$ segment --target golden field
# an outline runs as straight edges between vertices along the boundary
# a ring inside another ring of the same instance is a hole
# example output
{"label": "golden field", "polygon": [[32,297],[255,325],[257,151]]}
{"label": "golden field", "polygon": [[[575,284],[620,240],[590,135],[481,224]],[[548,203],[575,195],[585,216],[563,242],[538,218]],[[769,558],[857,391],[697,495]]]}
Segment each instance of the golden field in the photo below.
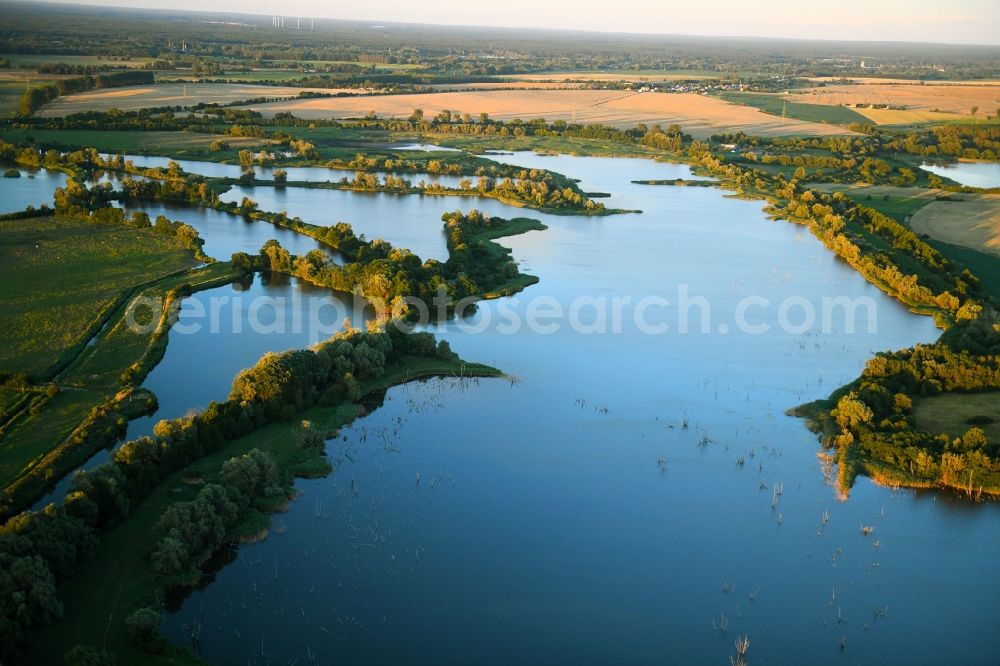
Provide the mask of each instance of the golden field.
{"label": "golden field", "polygon": [[938,200],[926,205],[915,212],[910,219],[910,226],[916,233],[925,234],[942,241],[994,254],[1000,256],[1000,195],[992,194],[956,194],[953,201]]}
{"label": "golden field", "polygon": [[1000,107],[1000,82],[964,83],[952,82],[920,84],[915,82],[899,83],[882,82],[851,85],[837,84],[811,88],[784,95],[786,100],[798,102],[855,107],[859,104],[879,104],[905,107],[905,109],[886,109],[856,108],[855,110],[878,124],[906,124],[962,120],[972,120],[971,108],[978,107],[977,118],[994,117]]}
{"label": "golden field", "polygon": [[415,108],[423,109],[425,116],[432,116],[443,110],[477,115],[483,112],[498,120],[545,118],[580,123],[597,123],[626,127],[642,123],[678,124],[695,137],[705,137],[714,133],[741,130],[748,133],[765,136],[800,135],[818,136],[848,133],[843,129],[835,126],[772,116],[750,107],[731,104],[715,98],[691,93],[673,94],[591,90],[498,90],[431,93],[427,94],[300,99],[248,106],[267,115],[288,111],[302,118],[352,118],[373,112],[382,117],[408,117]]}
{"label": "golden field", "polygon": [[544,72],[525,74],[501,75],[501,78],[515,79],[519,81],[546,82],[580,81],[597,82],[632,81],[640,82],[645,81],[656,82],[669,81],[710,79],[717,78],[718,74],[700,71],[662,71],[640,70],[610,70],[606,71],[582,71]]}
{"label": "golden field", "polygon": [[[84,111],[106,111],[112,108],[127,110],[164,106],[186,106],[200,103],[227,103],[261,97],[276,98],[295,97],[302,91],[317,89],[238,84],[170,83],[142,86],[102,89],[61,97],[46,105],[38,112],[40,116],[61,116]],[[334,93],[338,90],[322,90],[322,92]]]}

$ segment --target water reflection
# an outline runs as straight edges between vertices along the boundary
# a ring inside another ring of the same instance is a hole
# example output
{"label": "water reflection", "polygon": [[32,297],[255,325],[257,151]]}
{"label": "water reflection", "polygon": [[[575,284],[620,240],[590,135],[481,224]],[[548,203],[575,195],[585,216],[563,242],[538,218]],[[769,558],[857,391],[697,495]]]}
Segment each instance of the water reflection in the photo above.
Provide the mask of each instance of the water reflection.
{"label": "water reflection", "polygon": [[962,185],[983,188],[995,188],[1000,187],[1000,163],[990,162],[958,162],[953,164],[943,165],[937,165],[926,163],[921,165],[921,169],[952,180]]}
{"label": "water reflection", "polygon": [[[383,405],[327,443],[334,475],[296,484],[302,496],[274,520],[276,528],[266,541],[242,547],[209,587],[193,593],[166,623],[166,633],[180,645],[198,625],[201,654],[214,663],[377,662],[535,661],[726,663],[735,635],[749,634],[751,660],[775,663],[840,663],[843,635],[850,655],[873,663],[990,663],[991,609],[1000,588],[991,564],[1000,540],[1000,514],[990,505],[963,511],[935,496],[886,491],[861,480],[848,503],[839,502],[823,474],[815,437],[783,410],[823,395],[856,376],[871,352],[936,339],[934,324],[891,301],[796,226],[765,219],[759,203],[728,199],[715,189],[633,186],[633,179],[666,178],[679,167],[617,160],[558,157],[551,168],[580,178],[586,189],[612,192],[611,205],[643,209],[643,214],[594,219],[544,217],[550,230],[503,240],[527,271],[542,281],[518,297],[485,303],[468,323],[525,312],[536,295],[566,306],[579,296],[636,297],[684,285],[711,304],[712,333],[647,335],[626,324],[621,335],[583,335],[565,328],[546,336],[523,330],[507,335],[489,326],[476,335],[455,321],[438,330],[463,357],[498,365],[514,379],[438,380],[391,389]],[[762,336],[722,332],[736,302],[751,293],[777,303],[787,298],[870,297],[878,303],[876,332],[790,332],[779,327],[775,308],[761,308],[758,319],[773,326]],[[948,641],[914,641],[914,636],[948,636]],[[874,538],[860,535],[860,525],[875,525]],[[664,309],[663,322],[677,325],[675,315]]]}

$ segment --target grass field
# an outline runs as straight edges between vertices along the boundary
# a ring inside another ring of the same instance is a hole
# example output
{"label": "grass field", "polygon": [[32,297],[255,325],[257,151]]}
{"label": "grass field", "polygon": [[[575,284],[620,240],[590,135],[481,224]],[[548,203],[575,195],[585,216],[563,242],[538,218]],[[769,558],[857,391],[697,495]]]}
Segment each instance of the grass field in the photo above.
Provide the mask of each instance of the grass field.
{"label": "grass field", "polygon": [[869,185],[862,186],[831,183],[809,183],[808,188],[828,193],[844,192],[859,203],[873,208],[901,222],[906,222],[906,218],[917,210],[935,201],[936,197],[947,193],[941,190],[922,188]]}
{"label": "grass field", "polygon": [[950,83],[946,84],[888,83],[881,82],[852,85],[827,85],[796,92],[785,96],[786,100],[834,106],[842,105],[854,107],[858,104],[881,104],[905,108],[899,109],[856,108],[856,112],[875,124],[906,125],[932,122],[967,121],[974,119],[971,113],[972,106],[978,106],[977,118],[995,117],[1000,104],[1000,82],[973,84]]}
{"label": "grass field", "polygon": [[909,222],[914,232],[926,234],[941,241],[1000,256],[1000,195],[980,194],[952,194],[949,200],[938,200],[916,211]]}
{"label": "grass field", "polygon": [[186,270],[157,281],[147,287],[133,290],[128,299],[122,299],[92,341],[83,347],[77,347],[68,366],[55,378],[62,391],[35,413],[22,411],[0,440],[0,486],[16,506],[26,506],[58,480],[92,455],[94,448],[65,445],[68,435],[86,419],[92,408],[103,405],[122,388],[120,377],[127,368],[142,367],[147,371],[158,363],[167,344],[167,337],[152,330],[137,332],[128,326],[128,307],[137,297],[163,303],[168,291],[185,284],[195,290],[231,281],[238,275],[229,264],[219,262],[198,269]]}
{"label": "grass field", "polygon": [[4,488],[16,479],[27,466],[62,442],[87,416],[91,409],[102,403],[105,398],[105,392],[94,390],[72,390],[63,391],[52,399],[37,415],[30,415],[15,422],[0,440],[0,488]]}
{"label": "grass field", "polygon": [[1000,302],[1000,257],[994,255],[960,246],[942,242],[932,239],[928,239],[928,243],[942,253],[946,258],[960,266],[969,270],[979,279],[981,284],[993,297],[996,301]]}
{"label": "grass field", "polygon": [[267,139],[175,131],[153,131],[147,132],[116,130],[109,131],[85,130],[6,129],[0,131],[0,137],[9,142],[33,141],[46,146],[55,146],[67,149],[93,147],[103,152],[140,153],[167,153],[179,157],[192,153],[200,154],[208,152],[211,142],[221,139],[230,144],[229,156],[235,156],[240,148],[252,148],[270,143]]}
{"label": "grass field", "polygon": [[263,97],[272,98],[295,98],[301,91],[312,90],[328,93],[337,92],[329,90],[243,84],[167,83],[144,86],[133,86],[98,90],[61,97],[46,105],[37,114],[41,116],[61,116],[84,111],[106,111],[112,108],[127,110],[165,106],[190,106],[200,102],[211,103],[226,103]]}
{"label": "grass field", "polygon": [[[952,437],[959,437],[972,427],[982,428],[991,442],[1000,441],[1000,391],[968,394],[948,393],[920,399],[914,403],[914,414],[917,426],[922,429],[936,433],[946,433]],[[993,423],[984,423],[989,418]]]}
{"label": "grass field", "polygon": [[845,125],[856,122],[867,123],[868,119],[854,110],[841,106],[836,106],[790,101],[778,94],[760,93],[724,93],[719,96],[726,101],[753,107],[770,114],[790,118],[811,122]]}
{"label": "grass field", "polygon": [[69,350],[79,344],[105,312],[128,287],[193,265],[192,253],[173,239],[146,231],[113,226],[93,226],[83,222],[49,217],[0,222],[0,280],[5,286],[0,298],[0,328],[3,332],[3,344],[0,348],[0,370],[20,371],[43,376]]}
{"label": "grass field", "polygon": [[0,119],[10,118],[18,112],[21,98],[28,87],[38,87],[54,81],[56,77],[30,75],[26,78],[23,74],[16,77],[4,72],[5,75],[0,75]]}
{"label": "grass field", "polygon": [[373,111],[380,116],[408,117],[415,108],[421,108],[427,117],[445,109],[477,115],[483,111],[500,120],[542,118],[580,123],[599,123],[628,127],[641,123],[681,124],[690,134],[701,137],[722,131],[741,131],[762,136],[843,134],[846,130],[828,125],[772,116],[750,107],[731,104],[715,98],[694,94],[637,93],[624,91],[570,90],[500,91],[449,92],[428,94],[302,99],[249,106],[267,115],[287,110],[302,118],[336,118],[359,117]]}

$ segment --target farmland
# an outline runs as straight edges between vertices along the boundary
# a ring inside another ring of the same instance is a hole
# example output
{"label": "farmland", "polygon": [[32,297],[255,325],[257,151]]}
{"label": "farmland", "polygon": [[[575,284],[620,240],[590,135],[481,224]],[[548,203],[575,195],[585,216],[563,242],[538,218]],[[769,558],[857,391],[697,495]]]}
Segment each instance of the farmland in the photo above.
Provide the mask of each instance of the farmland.
{"label": "farmland", "polygon": [[732,104],[710,97],[694,94],[669,94],[587,90],[532,90],[516,91],[453,92],[429,94],[303,99],[252,105],[248,107],[270,116],[280,112],[290,112],[301,118],[340,118],[359,117],[373,111],[381,117],[408,117],[415,108],[421,108],[427,116],[446,109],[477,114],[484,112],[499,120],[543,118],[580,123],[598,123],[627,127],[640,123],[678,124],[695,137],[706,137],[719,131],[741,131],[766,136],[800,135],[817,136],[847,133],[841,128],[768,115],[754,108]]}
{"label": "farmland", "polygon": [[667,71],[645,70],[618,70],[590,71],[572,70],[509,75],[501,77],[531,82],[561,82],[568,81],[609,82],[619,81],[654,82],[713,79],[719,77],[721,73],[704,70],[677,70]]}
{"label": "farmland", "polygon": [[[46,106],[38,115],[45,117],[61,116],[84,111],[106,111],[110,109],[129,110],[166,106],[187,106],[202,103],[225,103],[262,97],[273,98],[294,97],[308,89],[299,88],[235,84],[170,83],[150,86],[134,86],[94,91],[61,97]],[[328,93],[335,93],[335,90],[323,90]]]}
{"label": "farmland", "polygon": [[851,109],[833,105],[806,103],[791,101],[779,95],[764,93],[723,93],[721,96],[724,100],[753,107],[770,114],[816,123],[828,123],[846,125],[856,122],[866,122],[866,117]]}
{"label": "farmland", "polygon": [[[955,83],[909,83],[865,83],[854,85],[833,84],[794,92],[783,97],[790,102],[805,102],[822,105],[855,107],[854,110],[876,124],[885,125],[904,125],[929,122],[966,121],[973,120],[972,107],[978,107],[977,118],[995,116],[1000,105],[1000,83],[961,84]],[[873,104],[900,108],[871,108]]]}
{"label": "farmland", "polygon": [[1000,255],[1000,195],[992,194],[957,194],[944,198],[940,198],[917,211],[911,216],[910,224],[914,231],[926,234],[941,241],[993,254]]}

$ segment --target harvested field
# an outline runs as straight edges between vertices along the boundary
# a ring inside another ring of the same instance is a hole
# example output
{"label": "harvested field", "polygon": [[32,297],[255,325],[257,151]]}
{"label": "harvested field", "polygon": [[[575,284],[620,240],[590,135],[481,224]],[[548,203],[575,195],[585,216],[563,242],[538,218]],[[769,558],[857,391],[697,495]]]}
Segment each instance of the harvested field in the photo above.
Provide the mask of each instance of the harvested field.
{"label": "harvested field", "polygon": [[[881,85],[890,84],[920,85],[920,80],[911,79],[866,77],[845,77],[851,84]],[[973,80],[948,80],[928,81],[925,85],[943,86],[950,85],[966,86],[971,85],[989,85],[1000,86],[1000,79],[975,79]],[[844,81],[844,77],[821,76],[819,77],[810,77],[806,80],[830,84],[835,84]]]}
{"label": "harvested field", "polygon": [[[848,85],[828,85],[786,95],[785,100],[835,106],[842,105],[854,108],[877,124],[908,124],[972,119],[971,109],[978,106],[978,119],[995,115],[1000,105],[1000,85],[990,83],[970,84],[946,83],[942,84],[930,83],[924,85],[912,83],[887,83]],[[878,104],[906,108],[900,109],[889,109],[857,108],[857,104],[870,105]]]}
{"label": "harvested field", "polygon": [[524,90],[563,89],[568,90],[581,88],[584,84],[579,82],[520,80],[515,81],[509,81],[468,83],[446,84],[435,84],[431,87],[439,91],[477,91],[517,89]]}
{"label": "harvested field", "polygon": [[622,91],[576,90],[534,90],[528,91],[449,92],[432,94],[302,99],[249,106],[267,116],[288,110],[301,118],[345,118],[362,116],[372,111],[381,116],[408,117],[416,107],[422,109],[427,117],[446,109],[478,115],[482,111],[499,120],[542,118],[580,123],[598,123],[627,127],[640,123],[678,124],[697,138],[724,131],[739,131],[763,136],[802,135],[816,136],[847,133],[842,128],[772,116],[750,107],[731,104],[711,97],[693,94],[638,93]]}
{"label": "harvested field", "polygon": [[272,98],[292,98],[304,91],[315,91],[335,94],[338,90],[322,90],[305,88],[235,84],[170,83],[154,85],[103,89],[61,97],[46,105],[37,115],[44,116],[61,116],[84,111],[106,111],[112,108],[128,110],[165,106],[187,106],[199,103],[226,103],[263,97]]}
{"label": "harvested field", "polygon": [[937,200],[917,210],[910,219],[910,226],[915,232],[926,234],[941,241],[978,250],[1000,256],[1000,195],[990,194],[956,194],[953,201]]}
{"label": "harvested field", "polygon": [[501,78],[515,79],[519,81],[552,81],[556,82],[569,81],[676,81],[710,79],[719,78],[719,74],[713,72],[697,70],[660,71],[638,70],[610,70],[608,71],[581,71],[543,72],[527,74],[502,75]]}

